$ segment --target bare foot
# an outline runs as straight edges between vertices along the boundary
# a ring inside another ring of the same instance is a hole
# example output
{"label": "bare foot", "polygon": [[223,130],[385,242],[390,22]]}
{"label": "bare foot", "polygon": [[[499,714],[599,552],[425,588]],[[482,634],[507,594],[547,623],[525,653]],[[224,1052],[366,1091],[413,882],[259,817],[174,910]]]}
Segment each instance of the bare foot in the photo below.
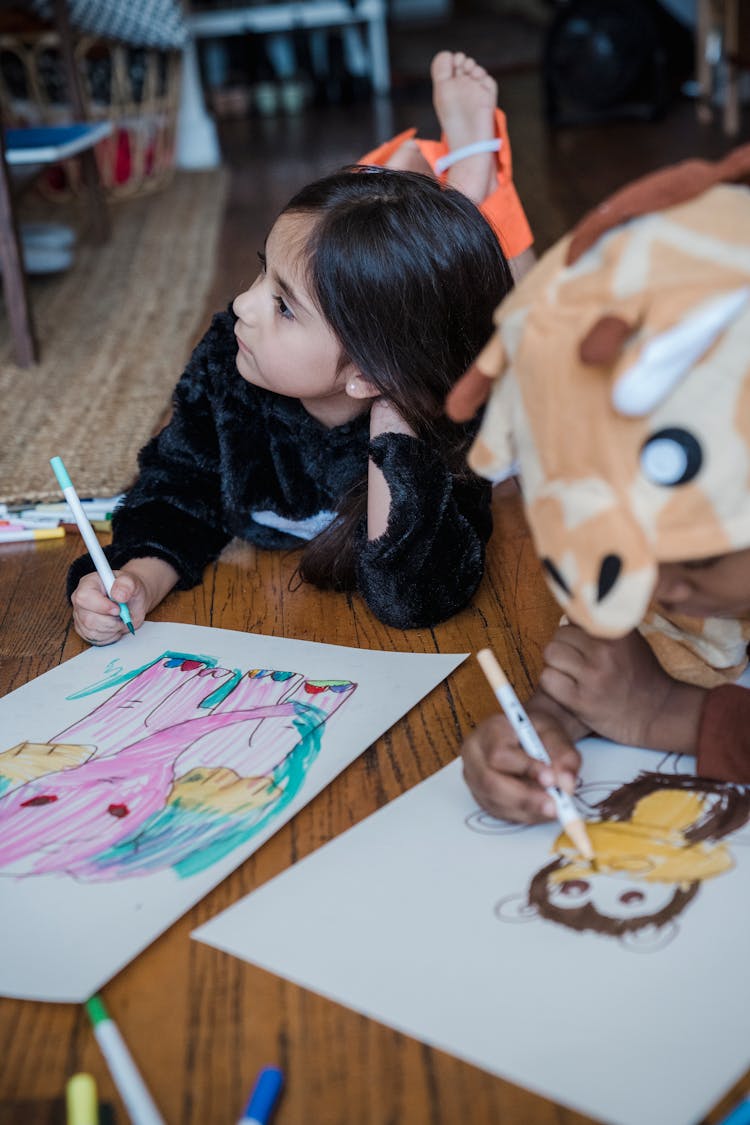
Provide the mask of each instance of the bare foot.
{"label": "bare foot", "polygon": [[411,139],[405,141],[387,161],[385,167],[394,170],[417,172],[434,177],[431,167],[422,154],[416,142]]}
{"label": "bare foot", "polygon": [[[497,85],[493,78],[472,58],[461,52],[440,51],[433,59],[431,66],[434,107],[450,152],[475,142],[492,139],[495,135],[494,114],[497,103]],[[481,204],[496,186],[497,157],[491,151],[464,158],[450,167],[447,173],[447,183],[470,197],[476,204]]]}

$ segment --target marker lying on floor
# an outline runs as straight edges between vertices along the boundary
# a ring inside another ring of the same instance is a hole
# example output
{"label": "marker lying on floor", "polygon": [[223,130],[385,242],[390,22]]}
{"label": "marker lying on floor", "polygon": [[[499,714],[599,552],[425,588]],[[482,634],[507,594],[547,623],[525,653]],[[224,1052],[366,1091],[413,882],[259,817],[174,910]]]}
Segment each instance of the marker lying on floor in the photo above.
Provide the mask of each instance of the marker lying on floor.
{"label": "marker lying on floor", "polygon": [[94,1078],[86,1073],[77,1073],[70,1078],[66,1085],[66,1125],[98,1125],[99,1115],[96,1084]]}
{"label": "marker lying on floor", "polygon": [[61,527],[42,529],[8,529],[0,527],[0,544],[53,539],[64,537],[65,533],[65,529]]}
{"label": "marker lying on floor", "polygon": [[93,1027],[94,1034],[106,1060],[114,1082],[123,1101],[133,1125],[164,1125],[164,1121],[156,1106],[116,1025],[109,1015],[101,998],[97,995],[87,1001],[85,1006]]}
{"label": "marker lying on floor", "polygon": [[266,1066],[259,1072],[249,1100],[242,1116],[238,1121],[237,1125],[268,1125],[283,1084],[283,1075],[281,1070],[274,1066]]}
{"label": "marker lying on floor", "polygon": [[[484,649],[477,652],[477,659],[506,716],[526,753],[533,758],[548,765],[553,764],[542,741],[491,650]],[[586,859],[591,860],[594,854],[585,826],[570,796],[555,785],[546,790],[554,802],[558,818],[567,835]]]}
{"label": "marker lying on floor", "polygon": [[[61,458],[59,456],[51,458],[50,463],[60,486],[73,514],[97,572],[103,583],[108,597],[115,581],[114,575],[93,529],[86,515]],[[119,607],[119,615],[131,634],[135,633],[128,607],[125,603],[117,603]]]}

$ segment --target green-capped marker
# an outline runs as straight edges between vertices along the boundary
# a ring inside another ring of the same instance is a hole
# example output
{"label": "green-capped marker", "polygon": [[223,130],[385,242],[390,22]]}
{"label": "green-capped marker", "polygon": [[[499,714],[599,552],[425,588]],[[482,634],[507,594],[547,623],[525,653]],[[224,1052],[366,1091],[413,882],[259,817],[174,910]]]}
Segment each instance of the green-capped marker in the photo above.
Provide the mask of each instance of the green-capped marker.
{"label": "green-capped marker", "polygon": [[110,1017],[100,996],[96,995],[87,1000],[85,1006],[93,1027],[93,1031],[133,1125],[166,1125],[155,1104],[116,1025]]}

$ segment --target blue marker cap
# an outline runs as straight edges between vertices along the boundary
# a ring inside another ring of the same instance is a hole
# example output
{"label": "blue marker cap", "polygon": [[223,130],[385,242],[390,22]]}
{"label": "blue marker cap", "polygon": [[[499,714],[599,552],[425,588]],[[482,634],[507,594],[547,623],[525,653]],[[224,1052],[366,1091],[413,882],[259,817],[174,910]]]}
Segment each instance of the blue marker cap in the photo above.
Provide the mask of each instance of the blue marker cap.
{"label": "blue marker cap", "polygon": [[267,1125],[282,1087],[283,1083],[283,1072],[275,1066],[269,1066],[262,1069],[257,1078],[249,1100],[238,1125]]}

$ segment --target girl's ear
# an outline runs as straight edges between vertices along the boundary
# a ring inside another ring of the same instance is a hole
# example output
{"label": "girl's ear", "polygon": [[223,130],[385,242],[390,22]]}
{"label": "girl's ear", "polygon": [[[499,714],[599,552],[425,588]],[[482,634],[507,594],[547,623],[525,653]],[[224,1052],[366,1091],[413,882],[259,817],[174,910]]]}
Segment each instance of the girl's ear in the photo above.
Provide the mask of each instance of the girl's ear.
{"label": "girl's ear", "polygon": [[378,397],[381,392],[375,385],[365,378],[359,370],[352,367],[347,371],[346,376],[345,389],[348,396],[354,399],[363,400]]}

